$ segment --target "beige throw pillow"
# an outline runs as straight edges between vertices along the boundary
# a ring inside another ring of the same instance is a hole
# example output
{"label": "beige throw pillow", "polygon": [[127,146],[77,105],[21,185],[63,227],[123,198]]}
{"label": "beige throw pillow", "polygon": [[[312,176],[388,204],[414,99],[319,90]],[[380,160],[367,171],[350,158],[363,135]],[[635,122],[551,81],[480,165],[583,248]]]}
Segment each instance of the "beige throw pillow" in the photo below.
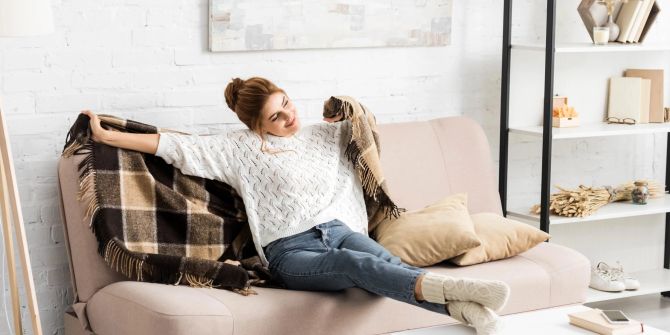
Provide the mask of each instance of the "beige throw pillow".
{"label": "beige throw pillow", "polygon": [[524,223],[509,219],[494,213],[480,213],[471,215],[477,235],[481,242],[481,245],[468,251],[465,253],[450,260],[452,262],[458,265],[471,265],[511,257],[523,252],[550,238],[550,235],[541,230]]}
{"label": "beige throw pillow", "polygon": [[380,223],[375,231],[377,242],[383,246],[393,254],[401,258],[403,262],[420,267],[432,265],[461,254],[470,249],[480,245],[467,209],[467,194],[462,193],[447,197],[436,203],[419,210],[404,212],[398,219],[388,219]]}

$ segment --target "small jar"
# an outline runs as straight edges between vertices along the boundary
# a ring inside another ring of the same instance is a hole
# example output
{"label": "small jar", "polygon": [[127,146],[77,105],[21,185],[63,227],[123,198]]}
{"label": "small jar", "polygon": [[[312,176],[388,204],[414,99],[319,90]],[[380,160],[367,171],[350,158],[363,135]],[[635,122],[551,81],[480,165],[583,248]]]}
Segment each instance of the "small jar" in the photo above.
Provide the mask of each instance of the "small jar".
{"label": "small jar", "polygon": [[649,196],[648,184],[644,181],[636,181],[634,184],[635,186],[632,191],[632,202],[636,204],[640,204],[643,205],[647,203],[647,200]]}

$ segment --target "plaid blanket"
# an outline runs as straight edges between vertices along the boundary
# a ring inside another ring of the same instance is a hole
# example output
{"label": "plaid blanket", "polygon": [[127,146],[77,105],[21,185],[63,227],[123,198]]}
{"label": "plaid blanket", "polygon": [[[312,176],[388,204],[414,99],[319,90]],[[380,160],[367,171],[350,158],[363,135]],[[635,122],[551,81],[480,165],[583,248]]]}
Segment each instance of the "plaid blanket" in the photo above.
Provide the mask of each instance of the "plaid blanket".
{"label": "plaid blanket", "polygon": [[[98,252],[110,267],[133,280],[199,287],[220,287],[245,295],[257,293],[250,286],[282,287],[273,281],[268,268],[262,265],[253,243],[243,201],[232,186],[219,181],[186,175],[157,156],[110,146],[90,140],[89,116],[81,113],[68,132],[62,156],[85,155],[78,167],[80,186],[78,197],[87,207],[85,217],[98,242]],[[397,207],[389,197],[379,161],[380,150],[374,115],[350,96],[336,96],[325,101],[323,114],[325,118],[340,115],[352,122],[352,131],[345,154],[353,163],[362,182],[371,233],[384,217],[398,217],[405,209]],[[179,132],[109,115],[100,114],[102,127],[112,131],[138,133]]]}
{"label": "plaid blanket", "polygon": [[324,102],[323,117],[333,117],[342,113],[344,119],[352,121],[352,132],[345,153],[348,159],[352,161],[362,184],[368,219],[368,231],[371,235],[375,229],[384,218],[391,217],[397,218],[406,209],[397,207],[389,197],[387,185],[382,172],[380,160],[381,150],[378,133],[376,129],[376,119],[373,113],[369,112],[367,108],[350,96],[334,96]]}

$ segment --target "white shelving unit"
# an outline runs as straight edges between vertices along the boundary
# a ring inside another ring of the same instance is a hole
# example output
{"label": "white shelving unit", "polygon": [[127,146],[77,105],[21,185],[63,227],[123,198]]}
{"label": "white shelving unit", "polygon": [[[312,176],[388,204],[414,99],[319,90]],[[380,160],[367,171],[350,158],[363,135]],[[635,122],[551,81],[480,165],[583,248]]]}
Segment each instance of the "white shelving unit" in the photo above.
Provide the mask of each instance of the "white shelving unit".
{"label": "white shelving unit", "polygon": [[[616,202],[605,205],[592,215],[584,217],[569,217],[554,215],[550,215],[550,224],[553,225],[571,223],[577,223],[630,217],[664,213],[670,212],[670,194],[666,194],[661,197],[654,199],[649,199],[647,205],[639,205],[628,202]],[[530,213],[530,206],[526,208],[507,211],[508,216],[512,216],[517,219],[532,223],[536,223],[540,220],[539,215]]]}
{"label": "white shelving unit", "polygon": [[[556,53],[591,53],[614,52],[625,52],[658,51],[670,51],[670,46],[664,45],[632,44],[612,43],[605,45],[596,45],[589,43],[565,43],[561,44],[557,44],[555,48]],[[545,51],[545,46],[540,44],[526,43],[516,43],[512,45],[512,49],[514,50]]]}
{"label": "white shelving unit", "polygon": [[631,276],[639,280],[641,284],[641,288],[637,290],[618,292],[605,292],[596,290],[589,288],[587,299],[587,302],[595,302],[629,297],[670,291],[670,269],[656,269],[631,273]]}
{"label": "white shelving unit", "polygon": [[[551,138],[545,137],[543,126],[539,125],[527,126],[528,119],[517,121],[526,122],[524,126],[509,125],[503,128],[509,120],[510,109],[509,105],[511,84],[510,65],[512,57],[517,52],[519,56],[530,57],[533,61],[519,65],[524,69],[532,67],[531,73],[540,73],[538,66],[543,66],[545,77],[544,95],[545,101],[554,94],[554,59],[575,59],[575,55],[584,60],[591,60],[595,57],[602,57],[602,53],[622,54],[637,53],[658,53],[666,57],[666,52],[670,52],[670,45],[646,44],[629,44],[611,43],[607,45],[596,45],[589,43],[554,43],[555,19],[555,0],[548,0],[547,37],[552,39],[547,43],[512,43],[511,38],[509,16],[505,18],[504,46],[509,52],[503,59],[503,108],[501,126],[501,156],[507,164],[508,139],[502,135],[516,134],[540,138],[543,142],[543,169],[549,164],[549,178],[542,180],[543,186],[550,185],[551,175],[551,149],[555,140],[666,133],[670,136],[670,123],[655,123],[631,125],[589,121],[577,127],[571,128],[551,128]],[[590,216],[579,218],[566,217],[551,215],[543,223],[541,216],[529,212],[533,204],[528,204],[523,208],[506,209],[506,214],[510,217],[539,226],[548,232],[550,226],[560,224],[579,223],[649,215],[657,215],[670,213],[670,194],[666,193],[659,198],[649,199],[647,205],[637,205],[630,202],[617,202],[606,205]],[[587,301],[593,302],[653,293],[670,292],[670,269],[662,268],[630,274],[642,282],[639,290],[616,293],[605,292],[589,289]],[[507,179],[507,166],[501,164],[501,193],[504,197],[506,207]],[[545,106],[540,123],[551,114],[551,105]],[[606,66],[608,64],[584,61],[591,66]],[[524,91],[523,95],[537,95],[538,91]],[[544,57],[544,62],[535,61],[536,57]],[[549,154],[547,158],[544,155],[547,145]],[[525,96],[520,101],[524,103],[528,100]],[[628,56],[638,59],[637,54]],[[668,248],[666,244],[665,251],[667,258]],[[645,67],[644,63],[635,66]],[[666,229],[669,227],[666,218]],[[537,204],[542,200],[538,199]]]}
{"label": "white shelving unit", "polygon": [[[604,122],[603,123],[585,124],[577,127],[565,128],[554,128],[552,131],[552,137],[554,140],[563,139],[598,137],[642,134],[665,133],[670,132],[670,123],[654,123],[630,125],[620,124],[608,124]],[[510,127],[510,132],[520,134],[539,137],[543,137],[543,131],[542,126],[532,126],[528,127]]]}

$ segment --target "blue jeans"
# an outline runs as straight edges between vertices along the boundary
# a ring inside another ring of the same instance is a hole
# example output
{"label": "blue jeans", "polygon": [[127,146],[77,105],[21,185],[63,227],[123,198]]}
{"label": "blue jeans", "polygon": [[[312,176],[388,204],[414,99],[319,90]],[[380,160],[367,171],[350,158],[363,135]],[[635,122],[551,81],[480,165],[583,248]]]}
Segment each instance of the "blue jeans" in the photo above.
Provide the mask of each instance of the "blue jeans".
{"label": "blue jeans", "polygon": [[414,292],[417,277],[428,270],[406,264],[372,239],[358,232],[354,232],[344,223],[336,219],[318,225],[306,231],[273,241],[262,249],[269,263],[269,269],[274,279],[288,289],[319,291],[334,291],[354,287],[358,287],[375,294],[384,296],[446,315],[445,305],[416,300]]}

